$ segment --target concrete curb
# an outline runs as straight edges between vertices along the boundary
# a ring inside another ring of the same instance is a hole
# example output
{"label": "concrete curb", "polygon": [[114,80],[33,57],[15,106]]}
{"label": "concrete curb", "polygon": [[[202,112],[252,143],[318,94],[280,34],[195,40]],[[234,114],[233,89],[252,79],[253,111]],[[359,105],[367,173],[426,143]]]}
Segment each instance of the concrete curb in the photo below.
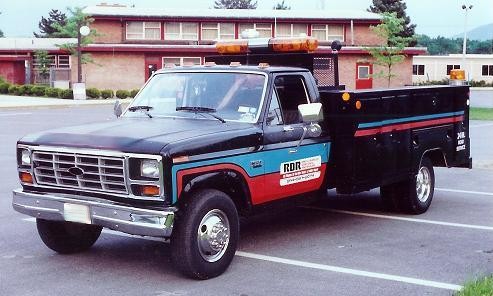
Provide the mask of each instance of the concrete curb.
{"label": "concrete curb", "polygon": [[[114,104],[117,99],[93,100],[70,100],[54,98],[38,97],[15,96],[5,95],[0,95],[0,109],[15,109],[20,108],[43,107],[60,107],[83,106],[106,105],[110,105]],[[119,100],[123,103],[128,103],[133,99],[125,99],[123,100]]]}

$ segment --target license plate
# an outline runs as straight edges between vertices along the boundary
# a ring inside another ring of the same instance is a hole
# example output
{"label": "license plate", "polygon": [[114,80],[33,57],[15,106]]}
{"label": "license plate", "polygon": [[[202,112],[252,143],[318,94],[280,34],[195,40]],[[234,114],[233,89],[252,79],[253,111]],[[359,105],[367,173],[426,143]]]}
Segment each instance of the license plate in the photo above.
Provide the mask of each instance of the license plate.
{"label": "license plate", "polygon": [[91,219],[90,214],[89,207],[85,205],[73,204],[65,203],[64,206],[64,219],[67,221],[80,223],[87,224],[91,224]]}

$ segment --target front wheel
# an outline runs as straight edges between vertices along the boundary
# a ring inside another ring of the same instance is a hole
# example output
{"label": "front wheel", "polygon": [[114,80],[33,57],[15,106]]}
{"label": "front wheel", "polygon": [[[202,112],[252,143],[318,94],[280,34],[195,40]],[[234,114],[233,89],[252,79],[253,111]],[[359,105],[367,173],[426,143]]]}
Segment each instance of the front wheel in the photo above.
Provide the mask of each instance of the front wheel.
{"label": "front wheel", "polygon": [[431,160],[424,156],[417,172],[417,174],[405,181],[381,187],[381,196],[385,206],[389,209],[394,210],[398,210],[412,214],[420,214],[426,212],[431,204],[433,198],[434,192],[435,179],[433,166]]}
{"label": "front wheel", "polygon": [[229,266],[235,254],[239,237],[239,219],[235,205],[228,195],[218,190],[207,189],[194,192],[181,205],[174,227],[171,242],[172,259],[176,267],[185,275],[197,279],[208,279],[222,274]]}
{"label": "front wheel", "polygon": [[89,225],[71,222],[61,221],[53,221],[41,219],[36,219],[38,232],[43,242],[51,249],[62,254],[67,254],[81,252],[87,250],[96,242],[100,235],[103,227],[93,225]]}

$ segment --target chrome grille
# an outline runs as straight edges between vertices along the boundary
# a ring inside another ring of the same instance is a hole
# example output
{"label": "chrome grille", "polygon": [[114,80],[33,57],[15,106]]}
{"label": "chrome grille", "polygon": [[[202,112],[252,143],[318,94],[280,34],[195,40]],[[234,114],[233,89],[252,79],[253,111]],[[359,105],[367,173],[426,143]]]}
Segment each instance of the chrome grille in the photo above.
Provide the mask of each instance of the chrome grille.
{"label": "chrome grille", "polygon": [[[34,167],[34,173],[37,184],[60,187],[77,188],[87,190],[128,194],[128,191],[125,180],[124,159],[120,157],[101,156],[85,154],[58,152],[34,151],[32,155]],[[76,167],[80,169],[84,172],[80,175],[75,175],[69,172],[69,169]]]}

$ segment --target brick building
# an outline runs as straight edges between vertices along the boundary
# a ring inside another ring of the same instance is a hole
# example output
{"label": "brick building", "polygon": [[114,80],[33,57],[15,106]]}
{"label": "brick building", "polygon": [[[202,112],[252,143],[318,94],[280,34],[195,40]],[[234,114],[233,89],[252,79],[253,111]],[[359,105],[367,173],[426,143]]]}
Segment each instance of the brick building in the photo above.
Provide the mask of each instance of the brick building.
{"label": "brick building", "polygon": [[[214,44],[217,40],[234,39],[241,38],[241,32],[247,29],[256,29],[262,37],[315,36],[320,42],[318,53],[331,53],[330,44],[333,40],[340,40],[344,45],[339,54],[340,82],[350,89],[387,87],[386,80],[368,77],[370,73],[380,71],[377,66],[373,67],[370,57],[365,48],[380,44],[381,40],[371,31],[370,26],[380,24],[380,15],[364,11],[351,11],[328,10],[324,11],[280,10],[245,10],[195,9],[179,10],[134,8],[125,6],[101,4],[84,8],[84,12],[95,20],[90,26],[99,33],[94,42],[84,47],[83,52],[91,54],[94,63],[83,65],[83,77],[88,87],[120,89],[133,89],[141,87],[153,71],[157,70],[167,63],[181,64],[186,63],[202,64],[205,56],[217,54]],[[412,83],[412,56],[425,53],[425,48],[406,48],[405,52],[407,56],[403,64],[395,68],[397,76],[392,82],[393,86],[400,86]],[[77,80],[77,58],[71,58],[72,82]]]}

